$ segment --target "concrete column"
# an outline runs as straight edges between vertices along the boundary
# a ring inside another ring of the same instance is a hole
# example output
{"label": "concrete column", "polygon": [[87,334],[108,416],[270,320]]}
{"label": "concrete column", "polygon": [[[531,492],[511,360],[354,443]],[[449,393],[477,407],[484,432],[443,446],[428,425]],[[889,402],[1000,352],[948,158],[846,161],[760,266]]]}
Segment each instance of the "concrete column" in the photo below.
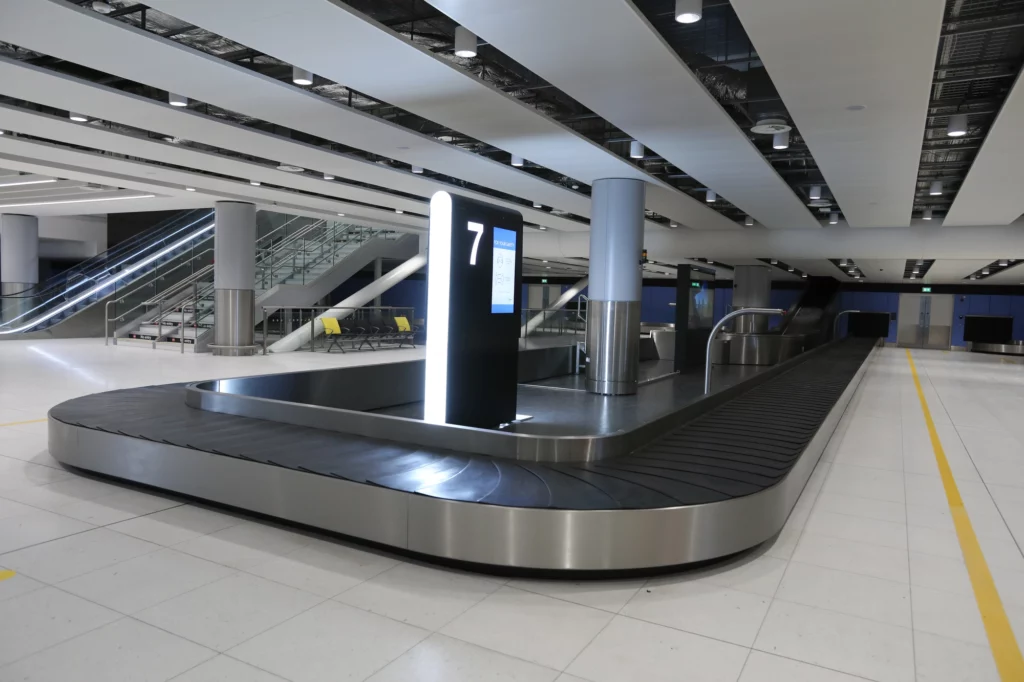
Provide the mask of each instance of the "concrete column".
{"label": "concrete column", "polygon": [[592,184],[592,209],[590,239],[588,328],[587,337],[587,351],[589,358],[586,383],[588,392],[610,395],[634,394],[637,389],[638,379],[643,236],[645,198],[645,183],[639,180],[627,179],[600,179]]}
{"label": "concrete column", "polygon": [[254,339],[255,307],[256,213],[254,204],[244,202],[222,201],[215,204],[215,263],[214,267],[215,287],[215,320],[214,343],[210,346],[215,355],[252,355],[256,349]]}
{"label": "concrete column", "polygon": [[38,250],[38,219],[34,216],[11,214],[5,214],[0,217],[0,295],[13,297],[3,300],[0,306],[0,320],[9,321],[18,318],[32,309],[36,303],[33,296],[20,295],[28,292],[39,282]]}
{"label": "concrete column", "polygon": [[[771,285],[771,266],[738,266],[734,269],[733,292],[731,310],[736,310],[755,307],[766,308],[770,307]],[[733,328],[738,333],[767,333],[769,320],[767,315],[748,315],[740,317],[733,321]]]}
{"label": "concrete column", "polygon": [[[374,261],[374,267],[373,280],[376,281],[380,279],[382,275],[383,259],[377,257]],[[381,307],[382,303],[382,296],[378,296],[374,299],[373,306],[377,307]]]}

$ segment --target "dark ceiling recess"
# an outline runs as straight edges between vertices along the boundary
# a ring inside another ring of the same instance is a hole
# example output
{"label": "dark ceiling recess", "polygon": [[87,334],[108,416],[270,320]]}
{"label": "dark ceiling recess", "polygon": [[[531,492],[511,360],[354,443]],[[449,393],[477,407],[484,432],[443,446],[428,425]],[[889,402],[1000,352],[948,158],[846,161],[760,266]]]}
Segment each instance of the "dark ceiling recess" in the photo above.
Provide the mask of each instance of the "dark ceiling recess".
{"label": "dark ceiling recess", "polygon": [[963,278],[966,280],[983,280],[1019,265],[1024,261],[1011,259],[999,259]]}
{"label": "dark ceiling recess", "polygon": [[933,259],[908,259],[905,263],[905,267],[903,277],[905,279],[922,279],[928,272],[935,262]]}
{"label": "dark ceiling recess", "polygon": [[759,258],[760,261],[773,267],[787,272],[796,276],[804,278],[808,277],[808,273],[804,271],[777,259],[773,259]]}
{"label": "dark ceiling recess", "polygon": [[[951,205],[1024,63],[1024,0],[947,0],[946,13],[939,43],[914,205],[915,217],[922,217],[925,209],[931,209],[936,217],[943,216]],[[955,137],[946,136],[950,115],[966,114],[968,119],[966,135]],[[943,182],[943,195],[930,195],[931,184],[937,180]]]}
{"label": "dark ceiling recess", "polygon": [[841,258],[839,259],[828,259],[832,264],[843,273],[847,279],[853,279],[862,281],[866,279],[862,270],[856,264],[852,258]]}
{"label": "dark ceiling recess", "polygon": [[[823,186],[822,197],[812,207],[821,218],[827,218],[830,212],[841,210],[829,192],[823,177],[806,144],[795,125],[770,77],[730,3],[720,0],[705,0],[703,20],[692,24],[680,24],[674,20],[674,0],[634,0],[634,4],[695,74],[709,92],[723,107],[780,175],[807,204],[811,205],[810,192],[812,186]],[[792,127],[789,149],[773,150],[772,135],[750,133],[751,126],[770,118],[782,119]],[[701,186],[682,174],[677,180],[688,180],[690,188]]]}

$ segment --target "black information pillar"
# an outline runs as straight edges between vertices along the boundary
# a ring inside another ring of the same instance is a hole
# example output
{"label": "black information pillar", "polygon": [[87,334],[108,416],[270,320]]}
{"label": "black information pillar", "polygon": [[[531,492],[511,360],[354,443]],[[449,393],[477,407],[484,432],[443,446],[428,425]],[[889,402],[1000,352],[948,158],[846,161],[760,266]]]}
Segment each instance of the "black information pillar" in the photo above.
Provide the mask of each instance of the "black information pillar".
{"label": "black information pillar", "polygon": [[431,200],[428,258],[428,299],[426,376],[424,389],[426,421],[489,428],[515,420],[516,411],[522,280],[522,217],[520,213],[445,192],[437,192]]}
{"label": "black information pillar", "polygon": [[693,351],[688,347],[690,307],[691,269],[689,265],[677,265],[675,327],[674,372],[685,372],[692,364],[689,360],[689,353]]}

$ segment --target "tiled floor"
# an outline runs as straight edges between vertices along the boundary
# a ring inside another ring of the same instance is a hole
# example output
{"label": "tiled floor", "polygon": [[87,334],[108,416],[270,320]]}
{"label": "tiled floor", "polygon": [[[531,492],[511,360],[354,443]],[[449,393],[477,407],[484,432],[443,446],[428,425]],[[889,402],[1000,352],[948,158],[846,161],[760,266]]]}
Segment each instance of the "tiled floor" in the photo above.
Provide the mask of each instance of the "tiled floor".
{"label": "tiled floor", "polygon": [[[47,454],[43,416],[52,404],[74,396],[119,387],[411,357],[419,350],[343,356],[298,354],[266,358],[228,359],[104,347],[93,340],[0,343],[0,423],[29,422],[0,428],[0,567],[16,573],[0,583],[0,680],[238,682],[369,680],[609,682],[675,680],[698,682],[995,682],[999,680],[956,536],[904,351],[885,349],[873,365],[785,528],[775,540],[742,557],[696,571],[658,578],[584,583],[495,578],[435,568],[181,501],[78,476],[59,467]],[[915,352],[918,369],[945,450],[1011,622],[1024,639],[1024,409],[1024,364],[961,353]]]}

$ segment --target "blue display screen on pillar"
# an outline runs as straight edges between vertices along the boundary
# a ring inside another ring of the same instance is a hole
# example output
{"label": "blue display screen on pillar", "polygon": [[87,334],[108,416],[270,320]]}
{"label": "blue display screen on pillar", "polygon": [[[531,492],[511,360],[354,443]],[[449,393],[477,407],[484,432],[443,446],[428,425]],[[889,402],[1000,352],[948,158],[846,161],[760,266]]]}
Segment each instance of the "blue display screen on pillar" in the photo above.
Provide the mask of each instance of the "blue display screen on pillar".
{"label": "blue display screen on pillar", "polygon": [[495,226],[493,240],[493,253],[491,295],[491,312],[498,314],[512,314],[514,310],[516,283],[517,245],[517,232],[501,228]]}

